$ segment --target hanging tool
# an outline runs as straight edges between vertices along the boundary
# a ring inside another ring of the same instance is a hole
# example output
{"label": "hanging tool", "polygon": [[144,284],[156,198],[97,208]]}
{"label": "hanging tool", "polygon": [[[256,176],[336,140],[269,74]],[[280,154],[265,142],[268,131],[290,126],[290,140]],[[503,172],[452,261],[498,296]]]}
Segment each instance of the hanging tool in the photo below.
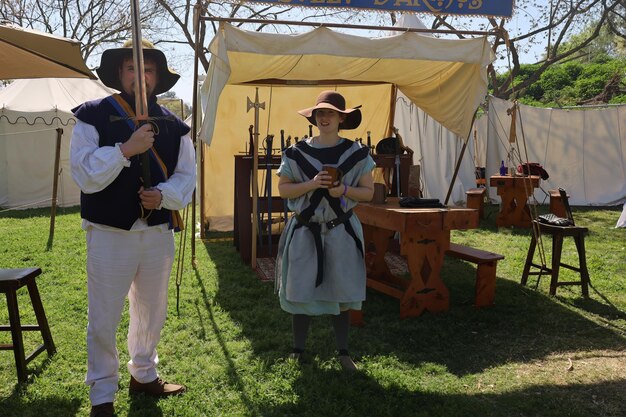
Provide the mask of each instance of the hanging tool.
{"label": "hanging tool", "polygon": [[284,152],[285,148],[285,144],[284,129],[282,129],[280,130],[281,140],[281,153]]}
{"label": "hanging tool", "polygon": [[253,214],[252,241],[251,266],[255,270],[257,266],[257,229],[259,225],[257,217],[258,213],[258,147],[254,144],[258,142],[259,132],[258,133],[259,122],[259,109],[265,109],[265,102],[259,102],[258,93],[258,88],[256,88],[255,100],[253,103],[248,96],[247,99],[247,111],[253,108],[254,110],[254,130],[251,136],[253,153],[252,184],[253,205],[252,210]]}
{"label": "hanging tool", "polygon": [[395,147],[395,165],[396,183],[397,197],[399,198],[401,197],[400,188],[400,164],[401,166],[400,157],[401,152],[400,143],[400,139],[398,134],[398,130],[395,126],[393,130],[396,136]]}
{"label": "hanging tool", "polygon": [[266,144],[266,180],[267,210],[268,252],[268,256],[271,257],[272,255],[272,153],[273,139],[274,135],[268,135],[265,140]]}

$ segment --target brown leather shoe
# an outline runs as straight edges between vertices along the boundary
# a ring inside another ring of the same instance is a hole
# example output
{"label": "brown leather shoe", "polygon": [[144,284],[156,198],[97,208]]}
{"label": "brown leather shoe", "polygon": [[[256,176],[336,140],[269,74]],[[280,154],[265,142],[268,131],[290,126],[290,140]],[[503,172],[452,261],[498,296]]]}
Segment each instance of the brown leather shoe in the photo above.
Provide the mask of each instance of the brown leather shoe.
{"label": "brown leather shoe", "polygon": [[93,406],[92,406],[90,414],[90,417],[114,417],[114,408],[113,403],[109,402],[110,403],[105,403]]}
{"label": "brown leather shoe", "polygon": [[186,386],[166,382],[159,377],[148,383],[141,383],[131,376],[129,387],[129,392],[132,394],[138,394],[142,393],[150,396],[161,397],[177,395],[183,394],[186,390]]}

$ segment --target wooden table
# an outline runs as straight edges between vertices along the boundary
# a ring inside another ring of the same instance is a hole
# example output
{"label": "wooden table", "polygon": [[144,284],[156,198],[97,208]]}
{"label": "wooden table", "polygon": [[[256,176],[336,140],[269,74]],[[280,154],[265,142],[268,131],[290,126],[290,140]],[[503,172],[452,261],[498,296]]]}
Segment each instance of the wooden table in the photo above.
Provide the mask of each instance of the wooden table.
{"label": "wooden table", "polygon": [[[446,251],[450,244],[450,230],[477,228],[479,224],[478,211],[473,209],[459,208],[432,208],[416,209],[399,207],[398,198],[389,198],[386,204],[360,203],[354,210],[363,225],[365,243],[368,287],[384,293],[400,300],[400,318],[418,316],[426,310],[432,312],[446,311],[449,307],[449,292],[440,277],[440,272]],[[409,280],[394,276],[386,264],[385,257],[390,241],[396,232],[400,232],[400,252],[407,260],[410,276]]]}
{"label": "wooden table", "polygon": [[540,176],[503,176],[495,175],[490,177],[490,185],[497,187],[497,193],[502,199],[500,211],[496,220],[497,227],[510,226],[514,226],[524,228],[530,228],[532,220],[528,206],[528,198],[534,193],[534,189],[539,187],[540,180]]}

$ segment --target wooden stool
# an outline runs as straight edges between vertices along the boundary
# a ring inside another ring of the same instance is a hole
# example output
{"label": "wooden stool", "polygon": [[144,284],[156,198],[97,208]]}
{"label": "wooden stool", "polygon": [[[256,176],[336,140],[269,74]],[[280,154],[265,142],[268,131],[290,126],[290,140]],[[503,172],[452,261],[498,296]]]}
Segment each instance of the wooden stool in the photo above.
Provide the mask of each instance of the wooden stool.
{"label": "wooden stool", "polygon": [[[23,383],[27,378],[27,370],[26,365],[39,354],[46,350],[49,356],[53,355],[56,351],[39,293],[35,279],[42,272],[40,268],[24,268],[20,269],[0,269],[0,292],[6,293],[10,325],[0,325],[0,331],[11,331],[13,344],[0,344],[0,350],[14,350],[18,381]],[[23,286],[27,287],[38,325],[21,325],[17,297],[17,290]],[[33,352],[26,357],[23,344],[22,331],[37,331],[41,332],[44,343],[36,348]]]}
{"label": "wooden stool", "polygon": [[484,196],[486,189],[484,188],[473,188],[466,191],[467,201],[467,205],[466,203],[467,208],[476,209],[478,210],[479,218],[480,219],[484,218]]}
{"label": "wooden stool", "polygon": [[[550,290],[550,295],[556,295],[557,286],[570,285],[580,285],[582,290],[582,294],[585,298],[589,296],[588,287],[590,280],[586,263],[586,255],[584,243],[584,237],[587,233],[588,229],[584,227],[574,226],[558,226],[546,224],[533,220],[534,225],[532,230],[537,230],[542,234],[552,236],[552,254],[551,267],[543,266],[533,263],[534,252],[537,244],[537,240],[533,234],[527,256],[521,280],[521,285],[526,285],[529,275],[541,275],[545,273],[551,275]],[[562,263],[561,258],[563,242],[564,237],[573,237],[575,242],[579,259],[579,266],[577,267]],[[563,267],[574,271],[580,273],[581,281],[565,282],[558,282],[559,268]],[[537,268],[539,270],[530,272],[531,267]]]}
{"label": "wooden stool", "polygon": [[[565,218],[567,215],[566,210],[561,197],[559,190],[550,190],[550,203],[549,207],[550,213],[555,214],[556,216]],[[569,195],[566,196],[569,198]]]}

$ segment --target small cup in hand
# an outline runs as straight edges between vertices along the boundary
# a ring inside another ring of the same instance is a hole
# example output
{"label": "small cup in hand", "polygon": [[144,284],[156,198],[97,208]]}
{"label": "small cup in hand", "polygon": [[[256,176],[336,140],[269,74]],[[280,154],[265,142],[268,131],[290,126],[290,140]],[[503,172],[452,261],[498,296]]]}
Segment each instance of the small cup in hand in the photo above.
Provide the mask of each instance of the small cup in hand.
{"label": "small cup in hand", "polygon": [[343,174],[341,170],[339,168],[330,166],[325,164],[322,168],[322,170],[327,172],[327,173],[331,178],[331,183],[333,187],[337,186],[340,182],[342,180]]}

